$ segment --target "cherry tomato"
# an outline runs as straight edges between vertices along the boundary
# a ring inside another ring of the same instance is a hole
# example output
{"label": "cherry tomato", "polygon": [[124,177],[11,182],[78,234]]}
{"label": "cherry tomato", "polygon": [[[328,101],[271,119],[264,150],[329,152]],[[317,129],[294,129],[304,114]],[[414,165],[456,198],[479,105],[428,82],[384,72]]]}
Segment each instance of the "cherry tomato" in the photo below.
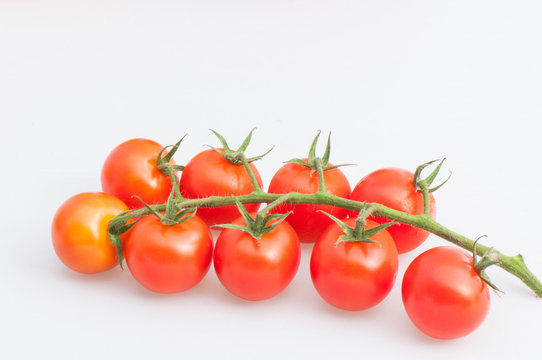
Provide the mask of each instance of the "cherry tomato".
{"label": "cherry tomato", "polygon": [[57,211],[52,222],[52,240],[55,251],[60,260],[67,266],[76,271],[89,274],[102,272],[112,268],[118,264],[115,247],[111,243],[108,236],[108,222],[117,215],[128,210],[127,206],[120,200],[114,196],[103,193],[89,192],[75,195],[63,203]]}
{"label": "cherry tomato", "polygon": [[[322,231],[333,222],[329,217],[316,210],[322,210],[338,218],[346,217],[348,211],[341,208],[325,205],[303,204],[296,205],[282,204],[272,209],[272,212],[281,213],[285,213],[289,211],[294,211],[285,219],[296,231],[301,242],[315,242]],[[309,194],[318,192],[319,184],[318,174],[309,167],[294,163],[287,163],[278,170],[273,177],[268,189],[269,193],[281,194],[285,193],[294,192]],[[348,198],[350,194],[350,186],[344,174],[337,168],[324,171],[324,182],[328,192],[339,197]],[[327,166],[333,166],[331,163]]]}
{"label": "cherry tomato", "polygon": [[125,251],[128,268],[136,280],[149,290],[160,293],[172,293],[184,291],[191,288],[201,281],[209,269],[212,257],[213,241],[211,232],[205,223],[196,216],[192,217],[177,225],[170,226],[164,225],[155,215],[149,215],[142,219],[134,226],[127,242]]}
{"label": "cherry tomato", "polygon": [[[182,173],[180,181],[180,189],[183,196],[189,199],[194,199],[213,196],[245,195],[251,193],[254,189],[249,176],[244,166],[231,163],[215,150],[209,149],[198,154],[186,165]],[[229,223],[240,215],[239,211],[236,206],[223,206],[214,208],[198,208],[198,216],[202,219],[209,225]],[[250,166],[257,180],[259,187],[262,188],[262,181],[259,172],[251,162]],[[250,212],[258,211],[259,204],[247,204],[243,206]]]}
{"label": "cherry tomato", "polygon": [[[350,197],[353,200],[379,203],[393,209],[415,215],[424,213],[423,195],[417,191],[413,183],[413,173],[399,168],[385,168],[373,172],[361,179],[354,188]],[[399,223],[386,229],[390,234],[394,240],[399,254],[405,253],[417,247],[429,236],[429,232],[409,225]],[[436,212],[434,196],[430,193],[430,216],[435,219]],[[379,223],[385,223],[390,221],[386,219],[375,217],[370,217]],[[357,213],[352,213],[351,216],[357,216]]]}
{"label": "cherry tomato", "polygon": [[405,273],[402,285],[402,299],[408,315],[416,327],[428,335],[440,339],[454,339],[468,334],[475,330],[484,320],[489,310],[490,300],[488,286],[475,271],[472,262],[472,256],[462,249],[446,246],[429,249],[420,255],[410,264]]}
{"label": "cherry tomato", "polygon": [[[270,298],[278,294],[291,282],[297,271],[300,260],[300,246],[296,231],[284,221],[270,232],[261,236],[260,244],[248,233],[233,229],[224,229],[219,236],[216,243],[214,253],[214,265],[217,276],[226,289],[235,295],[247,300],[262,300]],[[243,218],[237,218],[233,224],[245,225]]]}
{"label": "cherry tomato", "polygon": [[[382,230],[370,238],[376,242],[361,242],[343,241],[335,246],[336,242],[344,233],[338,225],[334,223],[323,232],[315,244],[311,254],[310,269],[313,283],[317,291],[324,300],[335,307],[346,310],[363,310],[371,307],[382,301],[392,289],[398,271],[398,254],[393,239],[386,230]],[[365,228],[370,229],[380,225],[373,221],[367,219]],[[354,227],[356,219],[350,218],[342,221],[349,226]]]}
{"label": "cherry tomato", "polygon": [[172,187],[170,178],[165,174],[158,170],[156,163],[157,157],[163,147],[158,143],[151,140],[138,138],[126,141],[115,148],[108,156],[102,168],[101,181],[103,191],[117,197],[123,201],[131,208],[139,208],[143,207],[141,201],[133,196],[138,196],[148,204],[158,204],[166,202],[171,191]]}

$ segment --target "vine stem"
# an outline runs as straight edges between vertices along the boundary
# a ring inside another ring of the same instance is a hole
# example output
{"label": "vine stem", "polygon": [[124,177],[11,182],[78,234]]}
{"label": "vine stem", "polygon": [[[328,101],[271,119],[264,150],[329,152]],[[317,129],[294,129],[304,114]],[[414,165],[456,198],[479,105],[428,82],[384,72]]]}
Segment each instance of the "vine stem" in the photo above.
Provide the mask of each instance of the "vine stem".
{"label": "vine stem", "polygon": [[[495,249],[487,247],[472,240],[451,230],[437,222],[426,214],[413,215],[392,209],[377,203],[366,203],[338,197],[327,193],[318,192],[313,194],[292,193],[284,194],[273,194],[255,190],[253,193],[247,195],[233,196],[213,196],[197,199],[188,199],[180,198],[175,200],[178,208],[183,209],[198,207],[215,207],[229,205],[235,205],[237,199],[241,204],[258,203],[272,203],[281,197],[280,202],[291,204],[311,204],[330,205],[356,211],[360,211],[363,207],[371,207],[372,215],[414,226],[427,231],[471,252],[476,248],[476,253],[481,256],[485,253],[493,259],[496,265],[518,278],[535,293],[538,297],[542,297],[542,282],[527,268],[522,255],[508,256]],[[111,222],[125,223],[132,218],[149,214],[150,210],[142,208],[114,218]],[[165,204],[150,206],[154,210],[159,212],[165,210]]]}
{"label": "vine stem", "polygon": [[420,188],[423,196],[424,208],[424,213],[426,216],[430,216],[430,195],[427,183],[425,180],[421,180],[417,183]]}
{"label": "vine stem", "polygon": [[243,152],[241,152],[237,154],[237,155],[240,160],[245,168],[252,184],[254,193],[260,193],[261,189],[259,185],[256,177],[251,167],[250,168],[250,163]]}
{"label": "vine stem", "polygon": [[321,159],[316,157],[315,161],[316,165],[316,170],[318,175],[319,183],[319,192],[322,193],[327,193],[326,186],[325,188],[324,171],[324,167]]}

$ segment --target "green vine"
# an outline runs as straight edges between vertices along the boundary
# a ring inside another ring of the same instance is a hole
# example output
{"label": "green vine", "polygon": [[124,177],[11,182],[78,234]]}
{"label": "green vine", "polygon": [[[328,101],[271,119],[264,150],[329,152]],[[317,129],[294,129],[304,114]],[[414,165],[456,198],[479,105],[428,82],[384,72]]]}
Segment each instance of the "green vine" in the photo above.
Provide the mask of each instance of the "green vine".
{"label": "green vine", "polygon": [[[542,283],[527,267],[522,255],[508,256],[493,248],[483,245],[478,242],[453,231],[434,220],[429,214],[429,194],[442,186],[443,184],[433,188],[429,188],[442,164],[442,160],[436,169],[425,179],[420,178],[421,171],[432,162],[421,165],[415,172],[415,182],[417,189],[424,195],[425,212],[419,215],[414,215],[395,210],[378,203],[368,203],[351,200],[335,196],[327,192],[323,183],[323,175],[330,151],[326,149],[326,162],[314,156],[311,148],[311,159],[319,176],[320,182],[320,190],[312,194],[295,193],[281,194],[274,194],[265,192],[259,188],[258,183],[249,165],[256,158],[248,158],[243,154],[249,142],[245,140],[242,147],[235,154],[235,161],[239,162],[238,166],[244,166],[250,176],[254,189],[251,194],[236,196],[213,196],[197,199],[186,199],[180,196],[176,179],[172,172],[170,167],[163,166],[166,174],[171,177],[174,187],[173,191],[176,195],[173,201],[177,211],[187,210],[192,211],[198,208],[232,205],[266,203],[275,206],[281,203],[288,204],[308,204],[329,205],[355,211],[361,211],[370,207],[372,215],[413,226],[425,230],[475,254],[491,260],[491,265],[496,265],[518,278],[535,293],[538,297],[542,297]],[[159,204],[124,212],[109,222],[109,233],[112,243],[117,247],[119,260],[122,264],[122,250],[119,235],[129,229],[138,218],[154,213],[160,213],[167,210],[167,204]],[[225,156],[232,156],[232,152],[225,145],[226,152]],[[167,161],[171,158],[173,151],[169,151]],[[160,157],[159,161],[164,166],[164,161]],[[177,167],[173,170],[181,170],[183,167]],[[223,138],[217,134],[222,143]],[[179,146],[177,142],[174,151]],[[260,212],[261,216],[266,215]]]}

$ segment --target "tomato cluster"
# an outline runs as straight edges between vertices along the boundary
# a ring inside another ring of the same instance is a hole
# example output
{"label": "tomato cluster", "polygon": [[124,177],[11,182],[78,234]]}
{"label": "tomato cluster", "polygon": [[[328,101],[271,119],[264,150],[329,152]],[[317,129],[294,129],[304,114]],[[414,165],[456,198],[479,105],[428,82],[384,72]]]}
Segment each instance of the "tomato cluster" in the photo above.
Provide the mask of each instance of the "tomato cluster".
{"label": "tomato cluster", "polygon": [[[396,280],[400,254],[415,249],[429,236],[427,231],[372,215],[335,206],[311,203],[280,202],[281,196],[261,211],[259,202],[211,207],[180,208],[176,205],[183,200],[239,196],[254,194],[314,194],[320,192],[364,203],[378,203],[407,214],[435,216],[435,201],[431,193],[423,193],[416,185],[416,175],[403,169],[393,168],[380,169],[362,178],[352,191],[348,181],[338,166],[329,164],[329,143],[323,158],[317,158],[314,153],[316,138],[307,158],[291,160],[277,171],[272,179],[267,193],[263,192],[262,180],[252,160],[243,155],[251,135],[236,152],[218,135],[223,147],[206,150],[198,154],[183,167],[175,165],[171,157],[176,149],[170,149],[171,155],[158,143],[145,139],[133,139],[120,144],[106,157],[101,176],[103,193],[81,193],[67,200],[58,210],[53,220],[52,235],[54,248],[61,261],[73,270],[84,273],[96,273],[110,269],[124,259],[131,274],[144,287],[157,293],[173,293],[190,289],[202,280],[213,262],[218,279],[230,293],[247,300],[262,300],[275,296],[287,287],[296,274],[300,260],[300,242],[314,243],[310,263],[311,277],[316,291],[327,303],[344,310],[363,310],[377,305],[389,294]],[[476,272],[471,255],[460,249],[444,247],[428,250],[411,263],[403,277],[402,294],[405,308],[416,327],[430,336],[446,339],[467,335],[482,322],[489,308],[489,293],[486,284]],[[223,228],[214,245],[209,226],[218,225]],[[129,219],[119,227],[110,220],[116,217]]]}

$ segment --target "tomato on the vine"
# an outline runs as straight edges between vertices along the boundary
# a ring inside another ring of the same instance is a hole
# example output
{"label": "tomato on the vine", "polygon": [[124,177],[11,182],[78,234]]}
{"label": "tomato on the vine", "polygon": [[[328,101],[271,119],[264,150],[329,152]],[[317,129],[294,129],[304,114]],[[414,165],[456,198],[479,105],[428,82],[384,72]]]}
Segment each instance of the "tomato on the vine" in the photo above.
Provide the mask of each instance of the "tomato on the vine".
{"label": "tomato on the vine", "polygon": [[52,240],[55,251],[60,260],[67,266],[76,271],[89,274],[102,272],[118,265],[115,248],[109,240],[108,231],[108,222],[121,213],[129,209],[120,199],[108,194],[92,192],[78,194],[68,199],[60,206],[55,215],[52,224]]}
{"label": "tomato on the vine", "polygon": [[402,285],[402,298],[407,314],[416,327],[429,336],[441,339],[452,339],[467,335],[476,329],[484,320],[489,310],[490,302],[489,290],[487,285],[475,270],[472,255],[461,249],[448,246],[442,246],[428,250],[420,255],[410,264],[405,273]]}
{"label": "tomato on the vine", "polygon": [[[222,149],[210,149],[199,153],[186,164],[182,173],[180,181],[180,190],[182,195],[189,199],[195,199],[213,196],[245,195],[250,193],[255,189],[245,168],[242,164],[238,165],[227,160],[222,154],[217,151]],[[240,215],[239,211],[235,205],[210,208],[203,207],[198,209],[198,216],[202,219],[209,225],[228,223],[232,221]],[[258,170],[251,162],[249,165],[253,172],[260,188],[264,187]],[[247,204],[243,206],[250,212],[256,211],[259,207],[259,204]]]}
{"label": "tomato on the vine", "polygon": [[[329,217],[317,211],[322,210],[338,218],[342,218],[346,216],[347,210],[337,207],[326,205],[304,204],[293,205],[287,204],[282,204],[272,209],[272,212],[281,213],[285,213],[289,211],[294,211],[285,219],[296,231],[301,242],[314,242],[323,230],[333,222]],[[307,166],[295,163],[287,163],[276,172],[271,181],[268,189],[269,193],[282,194],[292,192],[297,192],[307,194],[316,193],[319,189],[319,178],[317,172]],[[336,168],[332,168],[323,172],[325,187],[330,194],[341,197],[346,198],[350,195],[350,185],[347,179],[340,169]],[[301,159],[306,162],[309,159]],[[328,164],[329,168],[334,165]]]}
{"label": "tomato on the vine", "polygon": [[159,170],[157,166],[157,158],[160,152],[164,148],[158,143],[148,139],[137,138],[129,140],[117,146],[108,156],[102,168],[101,181],[103,191],[117,197],[123,201],[131,208],[139,208],[143,206],[140,200],[134,196],[139,196],[146,204],[157,204],[166,202],[170,193],[172,186],[170,178]]}
{"label": "tomato on the vine", "polygon": [[[325,301],[334,306],[346,310],[363,310],[374,306],[382,301],[392,289],[398,271],[398,254],[392,238],[385,229],[380,231],[370,238],[375,242],[343,241],[336,244],[337,240],[344,234],[343,230],[334,222],[321,235],[316,242],[312,251],[310,266],[312,281],[318,293]],[[365,227],[366,231],[376,227],[380,224],[366,219]],[[351,227],[355,226],[357,220],[349,217],[342,222]]]}
{"label": "tomato on the vine", "polygon": [[[261,236],[259,243],[252,235],[240,230],[226,228],[221,233],[216,242],[214,253],[214,268],[219,279],[226,289],[235,295],[247,300],[262,300],[270,298],[278,294],[291,282],[297,271],[300,260],[300,244],[296,233],[292,227],[283,221],[271,231]],[[245,220],[241,217],[232,222],[237,225],[246,225]]]}
{"label": "tomato on the vine", "polygon": [[201,281],[209,269],[212,257],[213,245],[212,235],[206,224],[197,215],[187,219],[179,224],[170,226],[162,224],[160,219],[153,215],[147,215],[134,226],[126,243],[125,252],[126,260],[129,270],[137,281],[146,288],[152,291],[160,293],[171,293],[180,292],[191,288]]}
{"label": "tomato on the vine", "polygon": [[[395,168],[385,168],[373,172],[361,179],[354,188],[351,194],[350,199],[358,201],[379,203],[393,209],[414,215],[418,215],[424,213],[424,203],[422,193],[417,191],[414,182],[414,174],[406,170]],[[399,254],[405,253],[417,247],[426,240],[430,232],[405,224],[399,223],[386,229],[394,240]],[[436,210],[434,197],[430,193],[430,216],[435,219]],[[390,221],[387,219],[376,217],[370,217],[379,223],[385,223]],[[352,213],[353,217],[358,213]]]}

